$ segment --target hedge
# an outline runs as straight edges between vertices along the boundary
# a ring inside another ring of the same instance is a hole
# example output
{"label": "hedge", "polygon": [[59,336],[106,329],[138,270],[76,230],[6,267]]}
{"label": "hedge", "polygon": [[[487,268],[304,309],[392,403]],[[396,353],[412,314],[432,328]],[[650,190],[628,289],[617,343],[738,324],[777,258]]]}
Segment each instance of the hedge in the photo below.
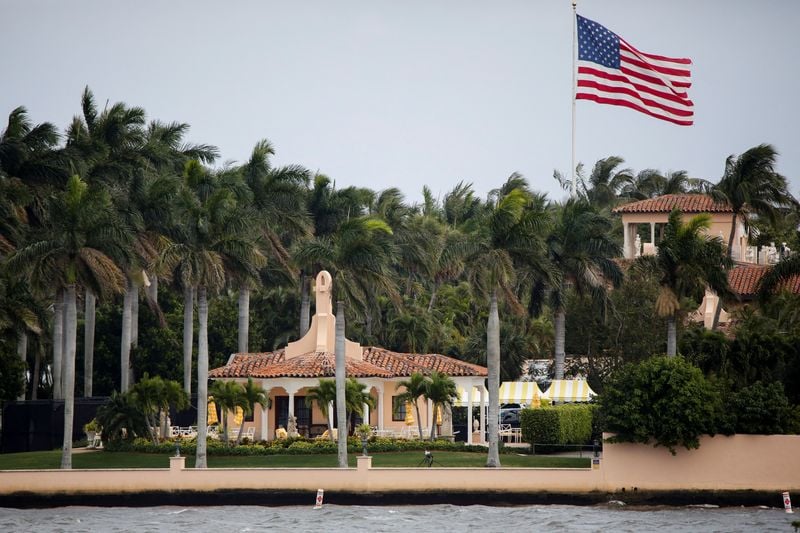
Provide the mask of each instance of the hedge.
{"label": "hedge", "polygon": [[[333,454],[337,453],[337,444],[327,439],[307,439],[301,437],[292,439],[282,439],[243,444],[236,446],[226,446],[218,440],[208,439],[207,455],[230,456],[286,455]],[[452,442],[444,440],[426,441],[373,437],[369,439],[368,448],[369,452],[386,452],[428,450],[486,453],[486,446],[470,446],[460,442]],[[105,450],[111,452],[130,452],[168,454],[174,454],[177,443],[183,456],[196,454],[196,439],[168,440],[157,445],[148,439],[138,438],[131,441],[113,441],[105,444]],[[360,453],[362,448],[360,439],[351,436],[348,440],[348,453]]]}
{"label": "hedge", "polygon": [[588,443],[592,437],[593,414],[595,407],[591,405],[575,404],[570,404],[551,407],[543,407],[535,409],[523,409],[520,413],[520,421],[523,440],[531,444],[563,445],[568,444],[575,444],[580,445]]}

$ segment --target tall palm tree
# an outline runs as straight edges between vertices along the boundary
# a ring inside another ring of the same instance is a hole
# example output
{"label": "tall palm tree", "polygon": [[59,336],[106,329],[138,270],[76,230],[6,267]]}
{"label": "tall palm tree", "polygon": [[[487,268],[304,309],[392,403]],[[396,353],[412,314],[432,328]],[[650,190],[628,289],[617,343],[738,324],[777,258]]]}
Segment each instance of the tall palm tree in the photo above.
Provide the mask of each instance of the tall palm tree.
{"label": "tall palm tree", "polygon": [[65,311],[64,397],[65,401],[64,432],[61,467],[71,469],[71,459],[74,395],[74,371],[77,321],[76,310],[76,294],[79,288],[87,288],[97,294],[109,295],[121,292],[124,285],[123,273],[112,258],[125,257],[128,252],[129,237],[124,226],[116,219],[109,196],[101,190],[91,188],[76,175],[68,180],[66,190],[51,201],[45,226],[26,246],[18,250],[9,260],[9,267],[25,271],[35,286],[50,285],[63,292]]}
{"label": "tall palm tree", "polygon": [[[266,390],[255,382],[249,377],[247,382],[243,387],[243,393],[246,405],[245,414],[252,415],[255,410],[255,405],[259,405],[263,408],[271,408],[271,401]],[[236,445],[240,444],[243,436],[244,420],[244,416],[240,425]]]}
{"label": "tall palm tree", "polygon": [[[40,301],[34,296],[28,283],[20,276],[15,276],[0,263],[0,333],[8,332],[17,338],[17,353],[21,360],[23,366],[26,370],[29,338],[41,335],[43,331],[42,326],[46,320],[46,312]],[[25,400],[25,388],[18,399]],[[34,372],[31,368],[28,373],[33,377]]]}
{"label": "tall palm tree", "polygon": [[745,213],[751,213],[772,221],[780,214],[780,208],[797,208],[799,204],[789,191],[787,180],[775,170],[777,152],[774,147],[768,144],[761,144],[748,150],[737,157],[731,155],[726,159],[723,177],[712,189],[711,193],[716,199],[727,202],[732,210],[731,228],[727,244],[727,256],[732,259],[734,240],[737,222],[741,221],[748,231],[750,227],[750,221]]}
{"label": "tall palm tree", "polygon": [[[432,403],[433,411],[431,415],[432,418],[438,409],[446,409],[452,406],[455,400],[458,396],[457,387],[454,381],[446,374],[435,371],[433,371],[430,376],[426,389],[424,397]],[[431,420],[431,427],[430,440],[434,439],[436,426],[434,417]]]}
{"label": "tall palm tree", "polygon": [[409,377],[409,379],[398,382],[398,387],[402,387],[406,390],[400,396],[404,402],[412,404],[415,408],[416,416],[420,438],[422,438],[423,431],[418,401],[422,397],[424,397],[428,389],[429,378],[418,372],[413,372]]}
{"label": "tall palm tree", "polygon": [[664,233],[664,239],[660,242],[656,255],[638,257],[635,264],[636,268],[655,273],[660,277],[660,289],[655,305],[657,314],[667,318],[668,329],[667,336],[667,356],[675,356],[677,351],[677,334],[676,325],[681,299],[687,297],[701,299],[707,287],[723,297],[730,294],[726,270],[731,264],[730,258],[725,254],[724,245],[719,237],[708,237],[705,232],[710,226],[710,216],[706,214],[697,215],[684,224],[681,220],[681,212],[675,208],[670,214]]}
{"label": "tall palm tree", "polygon": [[489,442],[487,460],[487,467],[500,467],[498,443],[500,350],[498,298],[502,292],[511,306],[521,313],[522,308],[512,288],[516,275],[515,262],[524,263],[528,269],[541,264],[542,243],[538,235],[547,224],[547,215],[543,208],[543,198],[532,195],[527,189],[527,184],[516,175],[512,175],[509,181],[513,186],[499,189],[491,195],[481,224],[477,225],[467,244],[469,248],[469,275],[477,290],[489,296],[489,314],[487,322],[487,339],[486,358],[488,370],[489,410]]}
{"label": "tall palm tree", "polygon": [[[272,260],[290,277],[296,279],[297,273],[285,244],[288,239],[308,236],[311,230],[310,221],[304,205],[304,193],[310,177],[310,172],[301,166],[295,165],[273,168],[269,158],[274,155],[274,148],[267,139],[258,142],[254,148],[248,161],[239,169],[245,182],[252,192],[254,213],[258,220],[258,228],[261,234],[261,243],[268,260]],[[251,286],[254,280],[242,279],[239,283],[239,327],[238,352],[248,352],[249,306]]]}
{"label": "tall palm tree", "polygon": [[[618,202],[618,194],[634,180],[631,169],[618,169],[624,163],[624,159],[618,156],[610,156],[596,162],[588,178],[583,178],[583,164],[578,165],[576,175],[576,189],[580,195],[599,209],[608,209],[614,207]],[[554,177],[565,189],[571,188],[571,180],[555,170]]]}
{"label": "tall palm tree", "polygon": [[555,347],[555,379],[563,379],[565,355],[566,291],[570,286],[580,294],[589,294],[597,300],[604,300],[606,296],[606,283],[618,286],[622,278],[621,270],[612,259],[620,255],[620,248],[610,237],[611,221],[588,202],[581,199],[570,199],[564,205],[554,207],[554,225],[546,240],[549,260],[558,277],[550,289],[551,304],[554,311]]}
{"label": "tall palm tree", "polygon": [[310,406],[314,403],[316,403],[321,412],[326,418],[328,426],[328,433],[331,440],[334,440],[333,424],[332,413],[330,407],[336,400],[336,383],[334,379],[327,379],[321,378],[318,385],[308,388],[305,399],[306,405]]}
{"label": "tall palm tree", "polygon": [[[165,246],[154,266],[157,273],[174,275],[184,287],[192,287],[197,296],[198,316],[198,439],[196,464],[198,468],[207,468],[206,426],[208,387],[208,292],[214,293],[225,286],[226,278],[234,273],[256,277],[259,268],[264,265],[264,257],[257,248],[251,220],[246,209],[241,209],[235,194],[237,183],[223,180],[232,177],[209,172],[196,161],[190,161],[185,167],[183,185],[178,196],[177,217],[181,223],[172,230],[169,243]],[[184,361],[184,373],[191,369],[191,362]]]}
{"label": "tall palm tree", "polygon": [[[218,380],[213,382],[210,388],[209,393],[214,399],[215,404],[220,408],[225,445],[229,445],[229,436],[228,425],[229,419],[228,412],[235,412],[239,408],[244,410],[249,408],[248,399],[245,394],[244,387],[239,383],[232,381],[220,381]],[[204,422],[199,420],[198,427]]]}

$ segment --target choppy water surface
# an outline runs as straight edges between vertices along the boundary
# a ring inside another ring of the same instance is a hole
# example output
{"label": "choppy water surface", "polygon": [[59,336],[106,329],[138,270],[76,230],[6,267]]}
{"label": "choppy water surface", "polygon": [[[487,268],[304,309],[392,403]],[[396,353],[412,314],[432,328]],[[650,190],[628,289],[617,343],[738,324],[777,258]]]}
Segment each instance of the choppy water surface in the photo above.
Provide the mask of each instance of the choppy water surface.
{"label": "choppy water surface", "polygon": [[788,515],[781,509],[743,508],[712,509],[659,507],[649,508],[600,506],[590,507],[560,506],[555,505],[506,507],[435,505],[427,506],[342,506],[328,505],[316,511],[310,506],[260,507],[253,506],[117,508],[67,507],[48,509],[0,509],[0,531],[104,532],[133,531],[140,532],[171,531],[215,532],[283,531],[316,533],[334,531],[393,532],[413,533],[461,531],[485,533],[489,532],[570,531],[582,532],[607,531],[641,532],[646,531],[677,532],[736,532],[793,531],[790,522],[799,515]]}

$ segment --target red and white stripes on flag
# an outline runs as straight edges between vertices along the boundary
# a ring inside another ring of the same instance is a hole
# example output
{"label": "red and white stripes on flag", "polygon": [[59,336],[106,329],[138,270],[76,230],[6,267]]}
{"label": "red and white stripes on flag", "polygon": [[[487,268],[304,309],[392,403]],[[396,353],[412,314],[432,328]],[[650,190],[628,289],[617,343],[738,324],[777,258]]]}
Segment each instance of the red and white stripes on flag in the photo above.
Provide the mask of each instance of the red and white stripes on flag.
{"label": "red and white stripes on flag", "polygon": [[578,15],[577,19],[578,51],[575,99],[593,100],[598,103],[628,107],[657,118],[681,125],[693,125],[693,103],[689,98],[686,90],[691,86],[690,75],[691,60],[686,58],[673,58],[641,52],[620,37],[601,25]]}

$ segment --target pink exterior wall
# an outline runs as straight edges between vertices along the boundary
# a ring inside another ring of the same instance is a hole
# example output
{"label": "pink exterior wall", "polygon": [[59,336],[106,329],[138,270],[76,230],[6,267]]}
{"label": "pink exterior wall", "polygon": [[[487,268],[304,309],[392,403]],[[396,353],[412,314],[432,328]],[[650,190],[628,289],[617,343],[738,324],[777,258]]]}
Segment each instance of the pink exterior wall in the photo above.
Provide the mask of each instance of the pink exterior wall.
{"label": "pink exterior wall", "polygon": [[418,491],[490,491],[519,492],[556,491],[582,493],[595,491],[612,492],[623,489],[658,490],[728,490],[799,491],[800,485],[800,436],[757,436],[739,435],[730,437],[704,437],[698,450],[681,450],[673,457],[666,449],[634,444],[606,444],[599,469],[452,468],[371,468],[371,458],[359,458],[357,469],[320,468],[270,469],[183,469],[184,458],[170,458],[170,469],[96,470],[0,471],[0,494],[31,492],[39,494],[72,493],[117,493],[161,490],[290,489],[314,491],[318,489],[365,492]]}
{"label": "pink exterior wall", "polygon": [[678,448],[674,457],[664,448],[633,444],[604,444],[603,469],[608,490],[637,487],[641,489],[666,490],[678,487],[686,489],[712,489],[725,490],[742,489],[765,490],[800,487],[800,435],[738,435],[727,437],[719,435],[715,437],[702,437],[699,449],[689,451],[684,448]]}

